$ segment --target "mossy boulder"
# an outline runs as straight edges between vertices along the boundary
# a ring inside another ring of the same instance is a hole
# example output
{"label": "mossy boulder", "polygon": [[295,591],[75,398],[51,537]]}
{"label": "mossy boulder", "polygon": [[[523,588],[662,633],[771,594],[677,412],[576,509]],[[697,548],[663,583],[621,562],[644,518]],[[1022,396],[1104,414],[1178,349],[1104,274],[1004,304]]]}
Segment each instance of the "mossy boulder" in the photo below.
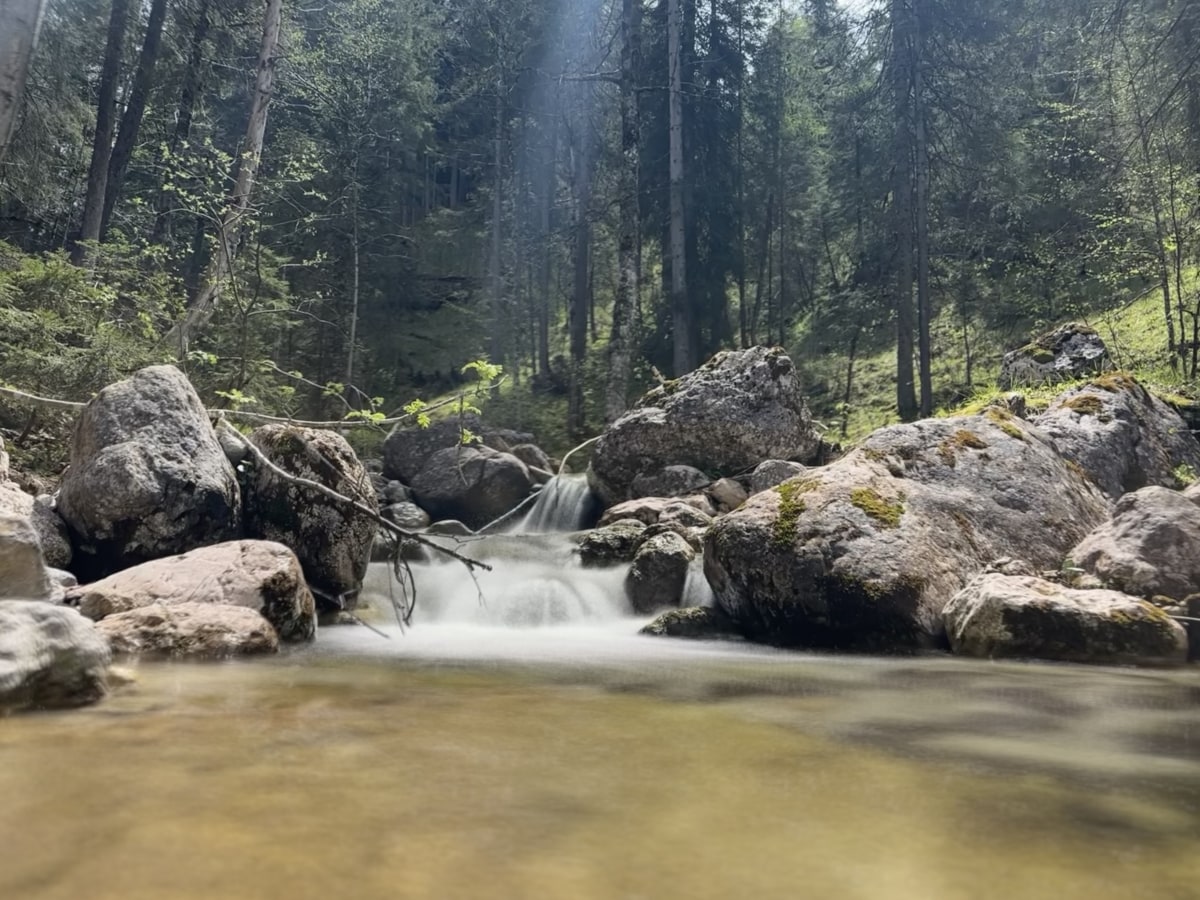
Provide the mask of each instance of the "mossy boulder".
{"label": "mossy boulder", "polygon": [[744,474],[766,459],[809,461],[815,456],[820,444],[794,363],[780,348],[757,348],[719,353],[694,372],[649,392],[628,412],[611,425],[594,447],[589,473],[591,487],[607,507],[636,496],[635,481],[672,465],[687,465],[716,478]]}
{"label": "mossy boulder", "polygon": [[1032,658],[1098,664],[1168,665],[1182,663],[1187,659],[1188,641],[1185,630],[1158,607],[1132,596],[1108,590],[1077,590],[1034,577],[987,573],[973,580],[945,606],[944,616],[951,646],[956,654],[986,658]]}
{"label": "mossy boulder", "polygon": [[1106,345],[1095,329],[1081,323],[1068,323],[1040,336],[1030,343],[1006,354],[1002,361],[999,381],[1004,389],[1073,380],[1104,371],[1112,366]]}
{"label": "mossy boulder", "polygon": [[1057,568],[1068,550],[1107,517],[1107,502],[1094,485],[1062,459],[1043,435],[1014,415],[992,416],[989,409],[979,415],[928,420],[880,429],[843,458],[753,496],[738,510],[716,521],[705,534],[704,568],[718,605],[750,639],[781,645],[890,652],[941,646],[945,641],[941,613],[946,602],[992,560],[1005,556],[1019,557],[1039,568]]}

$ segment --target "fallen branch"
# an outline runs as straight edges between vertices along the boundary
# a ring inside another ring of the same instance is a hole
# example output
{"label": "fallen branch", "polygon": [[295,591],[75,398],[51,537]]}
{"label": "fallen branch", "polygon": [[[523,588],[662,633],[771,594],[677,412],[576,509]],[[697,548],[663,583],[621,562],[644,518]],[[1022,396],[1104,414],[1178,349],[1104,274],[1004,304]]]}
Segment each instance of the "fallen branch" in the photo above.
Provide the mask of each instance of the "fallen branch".
{"label": "fallen branch", "polygon": [[76,411],[83,409],[87,405],[83,403],[42,397],[8,387],[0,387],[0,394],[34,406],[43,408]]}

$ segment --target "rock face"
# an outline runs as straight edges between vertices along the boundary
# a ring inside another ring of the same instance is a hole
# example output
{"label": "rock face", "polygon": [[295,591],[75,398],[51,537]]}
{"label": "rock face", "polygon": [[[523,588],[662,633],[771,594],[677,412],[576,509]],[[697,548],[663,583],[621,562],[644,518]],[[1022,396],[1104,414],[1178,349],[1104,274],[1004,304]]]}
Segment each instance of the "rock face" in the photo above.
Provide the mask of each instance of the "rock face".
{"label": "rock face", "polygon": [[246,607],[190,602],[172,604],[156,603],[108,616],[97,623],[97,628],[108,640],[113,653],[126,656],[215,659],[278,652],[279,640],[276,631],[262,615]]}
{"label": "rock face", "polygon": [[664,607],[679,606],[683,596],[689,567],[696,554],[685,540],[674,532],[666,531],[647,538],[638,547],[625,582],[626,593],[635,612],[642,615]]}
{"label": "rock face", "polygon": [[737,640],[741,637],[727,616],[717,608],[709,607],[689,607],[665,612],[638,632],[644,635],[686,638],[691,639],[718,639]]}
{"label": "rock face", "polygon": [[1034,419],[1034,423],[1053,440],[1059,453],[1082,468],[1106,494],[1112,497],[1150,485],[1178,486],[1177,470],[1183,467],[1200,474],[1200,444],[1192,436],[1178,413],[1152,395],[1131,377],[1122,373],[1112,373],[1060,395],[1045,412]]}
{"label": "rock face", "polygon": [[184,375],[172,366],[156,366],[141,370],[130,378],[104,388],[84,409],[74,432],[69,467],[61,486],[57,509],[75,536],[75,567],[82,576],[93,577],[143,562],[239,536],[241,504],[238,484],[199,399]]}
{"label": "rock face", "polygon": [[1058,568],[1066,552],[1107,517],[1107,501],[1077,469],[1068,465],[1039,432],[1002,410],[987,410],[979,416],[935,419],[881,429],[845,457],[751,497],[740,509],[716,521],[705,534],[704,568],[718,604],[749,638],[775,644],[894,652],[940,645],[944,639],[941,609],[972,575],[998,556],[1013,555],[1042,568]]}
{"label": "rock face", "polygon": [[1128,595],[1106,590],[1074,590],[1035,577],[981,574],[949,602],[943,612],[953,652],[983,658],[1020,657],[1103,664],[1163,665],[1183,663],[1187,656],[1187,635],[1183,628],[1155,606]]}
{"label": "rock face", "polygon": [[694,372],[650,392],[606,431],[594,447],[588,481],[607,506],[635,497],[634,482],[640,476],[654,473],[669,465],[688,465],[714,476],[737,475],[770,458],[808,460],[815,454],[820,444],[792,361],[780,349],[759,348],[719,353]]}
{"label": "rock face", "polygon": [[1200,590],[1200,508],[1182,494],[1166,488],[1153,486],[1122,496],[1115,505],[1112,519],[1097,528],[1068,554],[1074,565],[1099,578],[1105,585],[1128,594],[1144,597],[1163,595],[1180,601]]}
{"label": "rock face", "polygon": [[46,569],[37,533],[28,519],[16,515],[0,513],[0,600],[16,599],[37,600],[49,600],[52,593],[52,585]]}
{"label": "rock face", "polygon": [[[371,516],[304,486],[286,481],[265,467],[258,466],[248,481],[245,504],[247,536],[281,543],[291,548],[299,559],[309,585],[320,594],[324,605],[334,608],[353,608],[367,567],[377,524]],[[378,513],[377,499],[365,469],[346,440],[334,432],[272,424],[255,430],[249,438],[277,467],[293,475],[321,484]]]}
{"label": "rock face", "polygon": [[174,606],[184,603],[201,603],[244,607],[261,614],[286,642],[309,640],[316,634],[315,603],[304,579],[299,562],[291,550],[282,544],[263,541],[239,541],[203,548],[175,557],[159,560],[119,572],[100,581],[68,590],[66,601],[88,617],[97,620],[153,605]]}
{"label": "rock face", "polygon": [[439,451],[460,446],[464,428],[479,437],[483,445],[502,451],[534,442],[533,435],[486,426],[475,413],[431,423],[427,428],[398,426],[388,435],[383,447],[383,475],[410,485],[430,458]]}
{"label": "rock face", "polygon": [[108,643],[91,622],[74,610],[38,601],[13,600],[0,602],[0,713],[29,709],[64,708],[85,705],[101,699],[106,692],[106,672],[111,659]]}
{"label": "rock face", "polygon": [[1005,390],[1015,387],[1023,387],[1078,379],[1102,372],[1111,367],[1107,348],[1095,329],[1080,323],[1069,323],[1043,335],[1024,347],[1007,353],[1003,358],[999,380]]}
{"label": "rock face", "polygon": [[472,529],[479,529],[508,512],[533,492],[535,483],[527,466],[513,455],[496,451],[487,447],[459,446],[439,450],[431,456],[411,484],[417,503],[435,519],[459,519]]}

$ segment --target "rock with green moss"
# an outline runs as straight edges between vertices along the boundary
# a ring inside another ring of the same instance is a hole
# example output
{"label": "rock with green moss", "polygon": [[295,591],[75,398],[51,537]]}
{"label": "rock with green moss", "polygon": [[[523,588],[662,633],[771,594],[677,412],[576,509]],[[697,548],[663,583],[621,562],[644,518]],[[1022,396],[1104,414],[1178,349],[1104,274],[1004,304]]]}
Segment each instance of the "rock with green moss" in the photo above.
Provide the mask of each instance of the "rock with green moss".
{"label": "rock with green moss", "polygon": [[1005,355],[1002,361],[999,382],[1004,389],[1074,380],[1103,371],[1111,366],[1106,345],[1095,329],[1081,323],[1069,323],[1040,336],[1030,343]]}
{"label": "rock with green moss", "polygon": [[[309,584],[325,606],[353,607],[366,570],[377,526],[371,515],[346,503],[331,498],[303,484],[282,478],[265,466],[256,466],[246,482],[245,511],[247,537],[282,543],[297,555]],[[255,430],[249,437],[253,444],[282,471],[301,479],[316,482],[354,501],[374,514],[378,512],[377,497],[366,471],[347,441],[335,432],[271,424]]]}
{"label": "rock with green moss", "polygon": [[1035,418],[1032,423],[1053,441],[1059,453],[1079,466],[1111,498],[1151,485],[1179,488],[1179,472],[1200,471],[1200,446],[1176,411],[1153,395],[1127,373],[1115,372],[1105,374],[1084,385],[1067,390],[1053,401],[1045,412]]}
{"label": "rock with green moss", "polygon": [[666,611],[640,630],[640,634],[652,636],[708,640],[739,640],[741,636],[730,619],[719,609],[712,607],[690,607]]}
{"label": "rock with green moss", "polygon": [[894,652],[941,646],[945,640],[941,614],[944,604],[974,575],[999,557],[1018,557],[1037,569],[1058,568],[1066,552],[1107,517],[1107,501],[1091,482],[1056,453],[1053,445],[1030,424],[996,409],[978,415],[928,420],[880,429],[842,458],[751,497],[741,508],[715,521],[705,534],[704,568],[718,605],[748,638],[779,645]]}
{"label": "rock with green moss", "polygon": [[750,471],[765,459],[812,460],[821,443],[805,399],[803,387],[792,360],[779,348],[756,347],[747,350],[722,352],[672,386],[656,388],[643,397],[635,407],[612,424],[595,445],[588,474],[591,487],[607,507],[636,496],[635,480],[672,465],[688,465],[713,477],[734,476]]}
{"label": "rock with green moss", "polygon": [[1171,665],[1185,662],[1189,643],[1184,628],[1162,610],[1143,600],[1111,590],[1076,590],[1034,577],[989,573],[976,578],[946,604],[944,618],[952,650],[957,654],[985,658],[1030,658],[1100,664],[1133,665]]}
{"label": "rock with green moss", "polygon": [[1200,508],[1182,493],[1162,487],[1152,486],[1122,496],[1115,505],[1112,517],[1084,538],[1068,555],[1072,565],[1097,578],[1106,585],[1129,594],[1145,597],[1160,595],[1179,601],[1200,590]]}

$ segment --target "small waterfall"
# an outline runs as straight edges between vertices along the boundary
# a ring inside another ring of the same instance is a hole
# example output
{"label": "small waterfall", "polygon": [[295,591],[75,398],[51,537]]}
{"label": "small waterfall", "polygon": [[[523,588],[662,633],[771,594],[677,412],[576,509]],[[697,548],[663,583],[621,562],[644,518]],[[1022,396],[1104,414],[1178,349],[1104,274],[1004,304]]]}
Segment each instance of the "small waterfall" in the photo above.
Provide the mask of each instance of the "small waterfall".
{"label": "small waterfall", "polygon": [[585,474],[568,474],[554,476],[542,489],[529,512],[514,530],[520,533],[536,533],[577,531],[592,525],[596,514],[594,496],[591,492]]}

